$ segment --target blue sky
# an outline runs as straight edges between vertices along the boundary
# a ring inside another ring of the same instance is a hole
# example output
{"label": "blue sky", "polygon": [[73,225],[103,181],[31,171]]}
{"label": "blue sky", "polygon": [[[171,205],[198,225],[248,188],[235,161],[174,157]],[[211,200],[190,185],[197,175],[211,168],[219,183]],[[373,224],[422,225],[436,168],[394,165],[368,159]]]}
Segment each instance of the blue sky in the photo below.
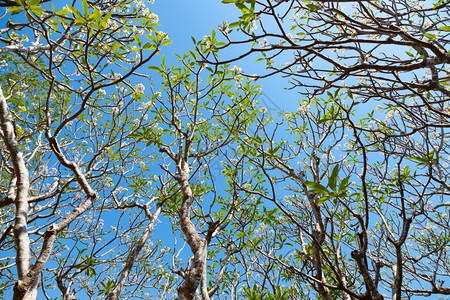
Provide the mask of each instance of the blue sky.
{"label": "blue sky", "polygon": [[172,0],[156,0],[154,4],[150,6],[154,12],[159,16],[159,22],[161,25],[161,29],[169,34],[169,38],[174,41],[171,45],[166,47],[164,53],[174,53],[183,52],[192,48],[192,44],[191,35],[198,39],[211,33],[211,29],[217,29],[217,25],[222,21],[232,19],[237,17],[239,11],[232,5],[224,5],[218,0],[198,0],[194,1]]}
{"label": "blue sky", "polygon": [[[197,0],[193,1],[171,0],[156,0],[154,4],[149,6],[159,17],[159,22],[161,26],[161,30],[169,34],[169,39],[173,41],[170,45],[164,47],[161,52],[166,58],[166,62],[175,64],[176,60],[175,53],[182,54],[194,48],[191,36],[198,40],[203,39],[203,35],[210,35],[212,29],[216,30],[216,34],[220,35],[217,31],[218,25],[223,21],[233,22],[239,17],[240,11],[232,4],[224,4],[219,0]],[[287,110],[296,110],[298,106],[299,95],[294,91],[284,90],[288,85],[286,80],[273,75],[270,79],[262,79],[258,81],[262,88],[263,95],[259,97],[260,106],[265,106],[273,115],[281,111],[281,106]],[[233,63],[240,66],[246,74],[263,73],[264,69],[264,63],[262,62],[257,65],[253,63],[256,57]],[[227,57],[242,54],[227,51]],[[241,50],[234,46],[233,50]]]}

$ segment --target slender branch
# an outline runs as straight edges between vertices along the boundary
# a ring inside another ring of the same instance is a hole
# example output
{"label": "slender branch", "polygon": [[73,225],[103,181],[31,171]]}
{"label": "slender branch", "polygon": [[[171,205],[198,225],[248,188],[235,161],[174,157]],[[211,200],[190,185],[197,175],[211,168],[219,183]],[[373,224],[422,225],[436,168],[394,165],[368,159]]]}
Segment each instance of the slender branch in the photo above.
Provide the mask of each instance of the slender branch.
{"label": "slender branch", "polygon": [[158,218],[161,211],[161,204],[158,204],[155,213],[149,215],[149,223],[142,234],[141,238],[139,240],[134,246],[125,263],[124,267],[120,273],[120,277],[114,288],[108,296],[107,299],[111,300],[115,300],[119,299],[120,294],[122,291],[126,281],[137,258],[139,254],[143,248],[147,240],[154,228],[155,222]]}

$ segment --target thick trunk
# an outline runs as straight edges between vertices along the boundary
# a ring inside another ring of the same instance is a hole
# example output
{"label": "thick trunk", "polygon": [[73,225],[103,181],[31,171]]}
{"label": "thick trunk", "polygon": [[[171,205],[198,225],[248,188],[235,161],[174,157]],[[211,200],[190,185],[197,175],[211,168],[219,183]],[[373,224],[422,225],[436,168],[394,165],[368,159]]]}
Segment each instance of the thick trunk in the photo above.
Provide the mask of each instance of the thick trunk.
{"label": "thick trunk", "polygon": [[320,230],[318,224],[317,227],[313,229],[312,235],[313,237],[312,246],[313,244],[313,262],[316,273],[315,277],[317,280],[317,285],[319,294],[326,300],[332,300],[328,287],[326,286],[327,282],[324,276],[322,268],[321,247],[321,243],[322,239]]}
{"label": "thick trunk", "polygon": [[37,283],[38,279],[36,277],[29,285],[22,288],[21,283],[29,271],[31,258],[30,251],[30,241],[27,228],[28,216],[28,200],[29,184],[28,172],[23,155],[20,149],[14,130],[14,126],[8,109],[6,100],[0,87],[0,125],[3,135],[3,139],[10,155],[14,170],[14,175],[16,178],[16,190],[14,199],[15,209],[15,217],[13,229],[14,237],[16,248],[16,265],[18,276],[18,281],[14,290],[14,299],[24,299],[29,300],[36,299],[37,295]]}
{"label": "thick trunk", "polygon": [[367,289],[367,293],[370,295],[371,299],[378,300],[383,300],[384,298],[378,291],[378,290],[373,281],[366,264],[364,260],[364,256],[361,252],[357,250],[353,250],[351,253],[351,257],[355,260],[357,264],[361,274],[363,278]]}
{"label": "thick trunk", "polygon": [[206,239],[201,237],[196,230],[195,227],[190,218],[191,209],[194,198],[194,196],[189,184],[189,167],[187,162],[184,158],[180,158],[177,167],[178,167],[179,177],[178,181],[183,195],[183,202],[178,212],[181,229],[186,238],[186,240],[191,249],[193,256],[192,263],[187,269],[184,275],[184,282],[177,288],[179,300],[192,300],[195,296],[197,290],[202,280],[206,280],[206,272],[207,251],[208,243]]}

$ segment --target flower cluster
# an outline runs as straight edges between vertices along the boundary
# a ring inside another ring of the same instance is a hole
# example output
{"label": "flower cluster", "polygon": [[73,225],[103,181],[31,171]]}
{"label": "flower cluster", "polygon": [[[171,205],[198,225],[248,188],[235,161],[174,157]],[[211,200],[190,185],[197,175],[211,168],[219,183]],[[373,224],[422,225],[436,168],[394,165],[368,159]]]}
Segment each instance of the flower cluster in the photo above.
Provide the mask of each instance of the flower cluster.
{"label": "flower cluster", "polygon": [[145,90],[145,86],[141,83],[140,83],[136,84],[136,85],[134,89],[134,94],[139,95],[143,94],[144,90]]}
{"label": "flower cluster", "polygon": [[308,112],[310,108],[310,105],[306,102],[302,102],[299,108],[297,108],[297,111],[300,113],[304,114]]}
{"label": "flower cluster", "polygon": [[221,24],[218,25],[218,30],[225,35],[227,35],[229,30],[229,26],[227,22],[228,21],[222,21]]}
{"label": "flower cluster", "polygon": [[242,70],[241,68],[235,65],[236,66],[232,66],[234,67],[230,69],[231,73],[232,71],[234,75],[235,73],[236,75],[240,73]]}
{"label": "flower cluster", "polygon": [[203,38],[205,42],[206,48],[209,49],[213,47],[213,44],[211,40],[211,37],[210,37],[206,35]]}

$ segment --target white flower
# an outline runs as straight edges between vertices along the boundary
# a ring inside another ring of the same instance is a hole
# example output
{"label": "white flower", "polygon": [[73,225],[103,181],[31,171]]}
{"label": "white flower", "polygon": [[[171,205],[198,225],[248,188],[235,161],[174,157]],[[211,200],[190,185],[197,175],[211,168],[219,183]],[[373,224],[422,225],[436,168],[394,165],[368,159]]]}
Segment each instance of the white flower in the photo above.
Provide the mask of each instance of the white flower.
{"label": "white flower", "polygon": [[394,111],[389,111],[385,118],[385,122],[387,122],[391,120],[394,116]]}
{"label": "white flower", "polygon": [[251,31],[256,30],[258,28],[255,20],[252,21]]}
{"label": "white flower", "polygon": [[302,102],[300,107],[296,110],[301,113],[307,113],[309,111],[310,107],[308,103],[306,102]]}
{"label": "white flower", "polygon": [[136,83],[135,89],[134,87],[135,94],[142,94],[144,92],[145,88],[145,87],[142,83],[138,83],[137,85]]}
{"label": "white flower", "polygon": [[117,22],[110,19],[107,21],[106,28],[107,28],[112,31],[116,30],[118,27]]}
{"label": "white flower", "polygon": [[149,16],[150,20],[151,18],[152,23],[158,23],[159,19],[158,15],[153,13],[152,12]]}
{"label": "white flower", "polygon": [[448,105],[447,104],[444,108],[444,113],[449,114],[450,114],[450,106]]}
{"label": "white flower", "polygon": [[135,3],[137,8],[144,8],[145,6],[144,2],[141,0],[134,0],[134,4]]}
{"label": "white flower", "polygon": [[144,109],[149,109],[153,106],[154,102],[152,101],[150,101],[143,104]]}
{"label": "white flower", "polygon": [[229,70],[236,74],[241,72],[242,70],[242,69],[235,65],[234,65],[232,69]]}
{"label": "white flower", "polygon": [[226,22],[228,21],[222,21],[220,25],[218,25],[218,30],[223,33],[225,34],[228,33],[229,27],[228,23]]}
{"label": "white flower", "polygon": [[269,43],[267,39],[264,39],[264,42],[259,41],[259,43],[260,47],[264,49],[265,48],[269,45]]}
{"label": "white flower", "polygon": [[147,17],[148,17],[152,18],[151,17],[150,9],[148,8],[144,8],[146,9],[141,10],[142,14]]}
{"label": "white flower", "polygon": [[165,40],[168,39],[168,34],[162,31],[158,31],[157,34],[161,39],[161,40]]}

